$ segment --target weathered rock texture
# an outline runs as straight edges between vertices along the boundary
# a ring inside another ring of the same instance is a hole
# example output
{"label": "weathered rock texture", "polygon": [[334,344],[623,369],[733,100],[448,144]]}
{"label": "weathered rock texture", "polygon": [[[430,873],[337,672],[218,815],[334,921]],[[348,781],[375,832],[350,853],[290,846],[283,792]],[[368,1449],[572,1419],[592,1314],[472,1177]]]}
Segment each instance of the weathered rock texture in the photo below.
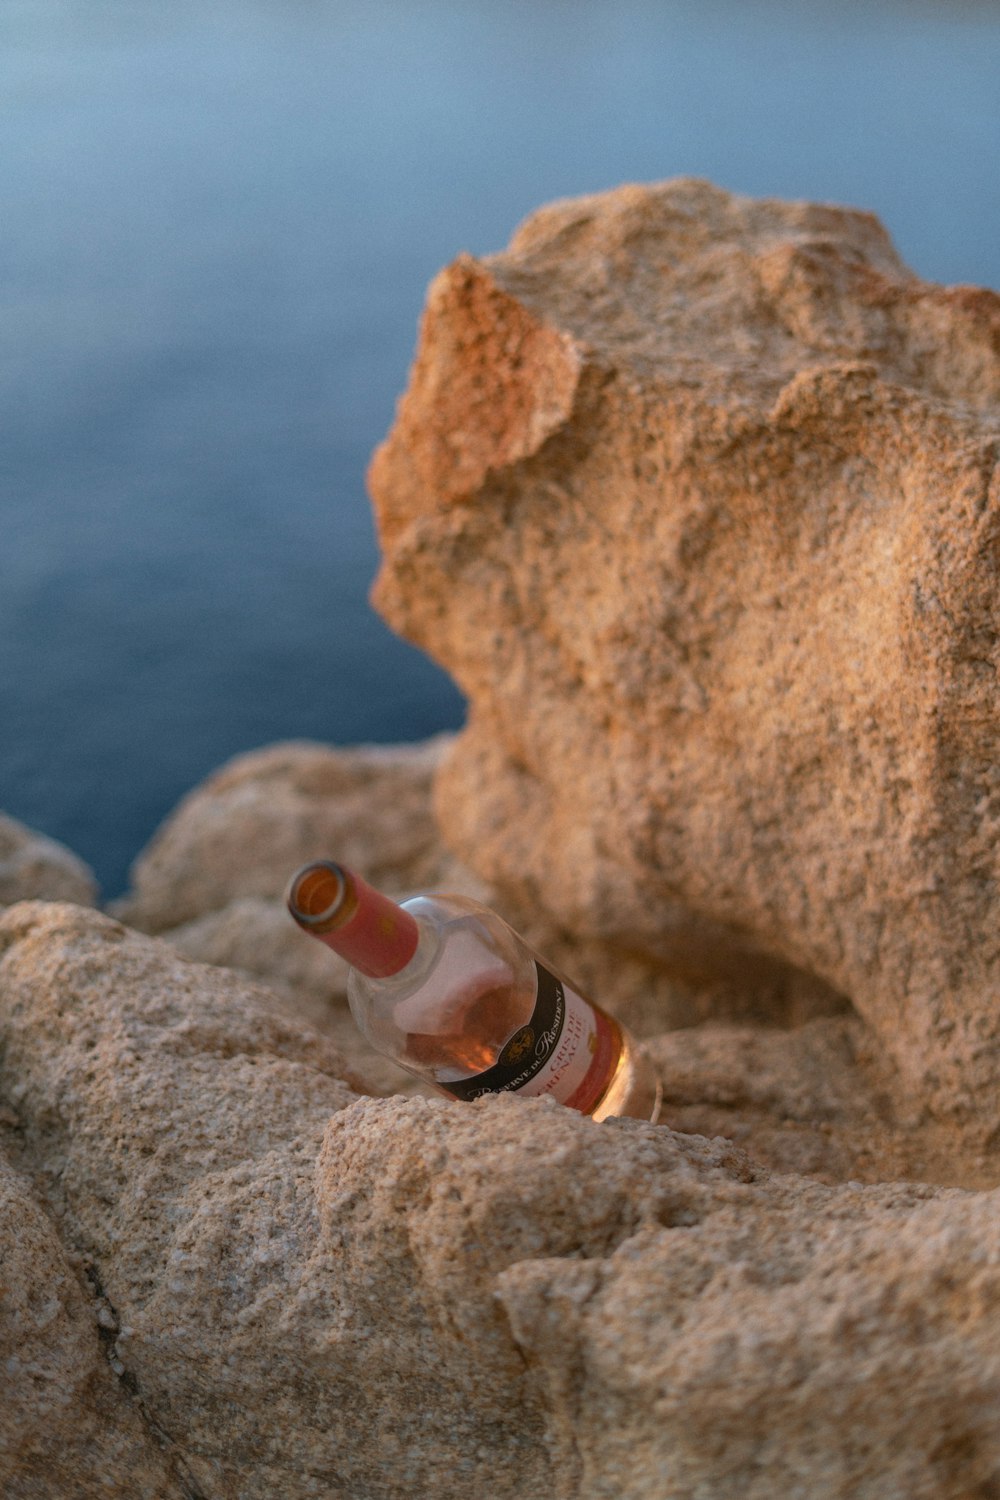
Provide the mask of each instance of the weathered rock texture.
{"label": "weathered rock texture", "polygon": [[[5,1041],[0,1089],[15,1118],[10,1151],[31,1176],[67,1242],[101,1291],[118,1379],[112,1392],[158,1439],[149,1446],[189,1483],[161,1493],[221,1497],[288,1493],[278,1477],[288,1462],[301,1464],[324,1403],[307,1418],[305,1399],[289,1391],[288,1358],[308,1374],[310,1350],[297,1351],[283,1320],[299,1295],[289,1244],[313,1222],[312,1160],[331,1114],[353,1099],[342,1060],[328,1042],[271,1013],[269,996],[222,971],[192,965],[109,919],[79,907],[27,903],[11,908],[0,926],[0,1021]],[[123,1442],[109,1443],[105,1455],[109,1492],[125,1497],[133,1492]],[[90,1469],[81,1472],[79,1489],[39,1486],[27,1495],[100,1495],[106,1492]],[[36,1303],[58,1296],[47,1265],[24,1269]],[[299,1429],[277,1441],[291,1402]],[[0,1493],[20,1474],[17,1453],[0,1482]],[[98,1326],[94,1322],[89,1361],[99,1363]],[[270,1406],[274,1418],[261,1428],[257,1404]]]}
{"label": "weathered rock texture", "polygon": [[[0,1468],[0,1491],[7,1500],[60,1500],[64,1497],[134,1495],[137,1500],[180,1500],[191,1491],[183,1489],[183,1465],[162,1449],[139,1402],[134,1401],[111,1369],[108,1353],[116,1321],[94,1282],[88,1282],[83,1267],[72,1263],[54,1227],[27,1184],[0,1154]],[[16,1121],[8,1110],[0,1126],[0,1136]]]}
{"label": "weathered rock texture", "polygon": [[1000,300],[992,291],[926,285],[906,270],[873,217],[830,207],[738,199],[701,182],[682,181],[553,205],[530,218],[502,255],[459,259],[432,284],[410,387],[370,473],[385,558],[375,597],[389,622],[447,666],[471,701],[470,721],[438,783],[438,813],[451,847],[490,883],[530,889],[563,926],[696,975],[742,974],[751,985],[758,955],[793,965],[851,998],[914,1101],[989,1143],[1000,1129],[998,631]]}
{"label": "weathered rock texture", "polygon": [[[412,1496],[634,1500],[733,1494],[753,1500],[949,1500],[993,1494],[1000,1480],[1000,1218],[997,1196],[910,1185],[832,1187],[770,1174],[730,1145],[635,1122],[594,1123],[547,1102],[497,1099],[464,1108],[426,1099],[357,1099],[330,1044],[273,1012],[267,993],[79,907],[26,903],[0,919],[0,1095],[8,1103],[10,1150],[41,1203],[22,1211],[15,1323],[6,1330],[21,1389],[13,1413],[6,1395],[0,1429],[18,1440],[0,1452],[0,1490],[18,1496],[174,1495],[222,1500],[411,1500]],[[19,1463],[47,1419],[43,1339],[58,1347],[52,1365],[76,1348],[77,1385],[65,1371],[58,1392],[92,1384],[91,1404],[67,1413],[69,1452],[52,1443],[28,1482]],[[102,1472],[93,1463],[93,1411],[108,1413]],[[76,1281],[52,1241],[51,1221],[88,1277]],[[100,1294],[90,1336],[79,1306],[87,1287]]]}
{"label": "weathered rock texture", "polygon": [[89,867],[67,847],[29,828],[6,814],[0,813],[0,907],[28,899],[62,900],[91,906],[97,899],[97,883]]}

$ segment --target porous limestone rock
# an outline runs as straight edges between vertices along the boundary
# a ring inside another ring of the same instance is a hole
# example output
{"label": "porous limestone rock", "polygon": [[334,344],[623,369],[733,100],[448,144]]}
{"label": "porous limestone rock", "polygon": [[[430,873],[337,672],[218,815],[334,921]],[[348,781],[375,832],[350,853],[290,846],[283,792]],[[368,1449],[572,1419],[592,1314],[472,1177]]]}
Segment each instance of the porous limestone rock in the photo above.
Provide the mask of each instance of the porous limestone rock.
{"label": "porous limestone rock", "polygon": [[[192,1479],[182,1494],[234,1500],[237,1495],[291,1494],[278,1479],[287,1460],[302,1465],[324,1402],[306,1417],[307,1400],[288,1389],[287,1367],[300,1357],[283,1315],[301,1296],[295,1245],[312,1234],[312,1161],[330,1115],[355,1098],[342,1059],[328,1041],[275,1013],[270,996],[223,970],[192,964],[108,918],[70,905],[24,903],[8,910],[0,926],[0,1026],[4,1039],[1,1098],[17,1115],[18,1166],[34,1178],[72,1251],[94,1270],[112,1320],[119,1385]],[[113,1474],[112,1494],[131,1495],[129,1473]],[[306,1475],[294,1494],[315,1494]],[[310,1352],[300,1360],[307,1380]]]}
{"label": "porous limestone rock", "polygon": [[751,200],[684,179],[555,204],[530,217],[502,255],[460,258],[432,283],[410,386],[370,473],[384,557],[375,600],[390,623],[448,668],[470,701],[470,718],[437,782],[437,814],[452,849],[492,885],[528,891],[564,927],[691,975],[741,977],[752,989],[761,959],[794,965],[854,1002],[910,1100],[989,1147],[1000,1137],[1000,961],[997,575],[1000,558],[1000,296],[982,289],[928,285],[906,269],[873,216],[834,207]]}
{"label": "porous limestone rock", "polygon": [[875,1037],[859,1018],[844,1015],[819,1018],[792,1028],[707,1023],[650,1036],[645,1042],[660,1076],[663,1092],[662,1118],[677,1130],[730,1139],[771,1169],[832,1183],[856,1180],[870,1184],[901,1179],[978,1188],[995,1187],[999,1174],[994,1153],[964,1144],[950,1127],[925,1117],[918,1104],[906,1098],[878,1049]]}
{"label": "porous limestone rock", "polygon": [[[0,1152],[0,1461],[0,1493],[8,1500],[61,1500],[65,1497],[133,1497],[137,1500],[183,1500],[191,1495],[179,1456],[167,1453],[139,1404],[125,1391],[108,1361],[117,1323],[97,1287],[86,1279],[86,1268],[73,1265],[54,1228],[23,1177],[11,1168]],[[9,1108],[0,1115],[0,1136],[18,1124]]]}
{"label": "porous limestone rock", "polygon": [[92,872],[82,859],[62,844],[29,828],[6,814],[0,813],[0,907],[31,899],[70,901],[85,905],[94,905],[97,897],[97,883]]}
{"label": "porous limestone rock", "polygon": [[[900,1184],[831,1186],[768,1173],[731,1145],[629,1120],[596,1124],[547,1101],[492,1098],[467,1107],[423,1099],[358,1099],[341,1076],[341,1059],[316,1033],[274,1014],[267,993],[80,907],[20,904],[0,919],[0,1100],[18,1115],[12,1145],[69,1249],[99,1288],[118,1395],[160,1440],[183,1495],[213,1500],[411,1500],[411,1496],[643,1500],[735,1494],[750,1500],[958,1500],[992,1493],[1000,1477],[1000,1217],[996,1195]],[[109,1484],[82,1472],[74,1496],[143,1494],[123,1447],[110,1450]],[[15,1267],[40,1308],[63,1263],[44,1253]]]}

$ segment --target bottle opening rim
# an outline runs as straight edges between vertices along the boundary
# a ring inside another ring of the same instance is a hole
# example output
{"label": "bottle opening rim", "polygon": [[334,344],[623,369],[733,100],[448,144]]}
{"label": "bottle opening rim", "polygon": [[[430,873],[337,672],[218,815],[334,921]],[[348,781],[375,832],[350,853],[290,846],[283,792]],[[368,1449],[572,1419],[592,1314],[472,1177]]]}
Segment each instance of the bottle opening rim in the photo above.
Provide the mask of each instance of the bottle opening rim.
{"label": "bottle opening rim", "polygon": [[323,860],[310,863],[299,870],[289,883],[286,900],[290,913],[301,926],[314,930],[321,930],[340,925],[349,915],[353,905],[348,898],[353,886],[348,872],[335,862]]}

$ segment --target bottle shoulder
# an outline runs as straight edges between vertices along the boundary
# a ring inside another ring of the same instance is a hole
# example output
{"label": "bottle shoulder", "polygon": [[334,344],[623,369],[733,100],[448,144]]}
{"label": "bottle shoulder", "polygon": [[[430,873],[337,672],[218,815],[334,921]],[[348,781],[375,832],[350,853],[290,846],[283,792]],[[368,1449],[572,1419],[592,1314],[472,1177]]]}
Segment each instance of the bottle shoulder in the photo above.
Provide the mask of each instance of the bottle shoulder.
{"label": "bottle shoulder", "polygon": [[409,898],[401,903],[402,908],[418,919],[422,918],[436,925],[471,916],[478,917],[489,923],[502,923],[502,919],[490,908],[472,898],[455,893],[445,892],[424,892]]}
{"label": "bottle shoulder", "polygon": [[420,939],[408,966],[388,978],[375,981],[354,974],[349,989],[359,1000],[364,996],[381,1012],[391,1007],[398,1021],[413,1026],[418,1008],[449,1009],[456,996],[514,987],[521,991],[534,983],[534,957],[523,942],[496,913],[471,898],[436,893],[410,898],[403,906],[416,921]]}

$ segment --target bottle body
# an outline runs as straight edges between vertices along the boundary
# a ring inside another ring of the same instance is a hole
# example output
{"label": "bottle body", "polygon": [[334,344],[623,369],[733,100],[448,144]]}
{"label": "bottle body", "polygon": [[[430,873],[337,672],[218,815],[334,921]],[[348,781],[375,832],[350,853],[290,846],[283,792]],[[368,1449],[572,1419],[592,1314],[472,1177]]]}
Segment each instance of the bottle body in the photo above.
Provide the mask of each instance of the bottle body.
{"label": "bottle body", "polygon": [[[659,1109],[659,1083],[649,1058],[630,1034],[541,959],[495,912],[465,897],[435,894],[415,897],[398,907],[373,893],[386,906],[379,909],[380,921],[386,923],[385,907],[393,909],[408,935],[394,972],[369,972],[387,967],[371,959],[371,948],[352,943],[350,926],[317,932],[314,917],[306,919],[316,934],[352,962],[347,992],[354,1020],[371,1045],[446,1095],[465,1102],[500,1091],[526,1097],[550,1097],[599,1121],[615,1114],[655,1120]],[[370,888],[338,866],[332,867],[356,882],[362,896],[352,923],[360,929]],[[288,899],[294,917],[306,926],[295,900],[295,880]]]}

